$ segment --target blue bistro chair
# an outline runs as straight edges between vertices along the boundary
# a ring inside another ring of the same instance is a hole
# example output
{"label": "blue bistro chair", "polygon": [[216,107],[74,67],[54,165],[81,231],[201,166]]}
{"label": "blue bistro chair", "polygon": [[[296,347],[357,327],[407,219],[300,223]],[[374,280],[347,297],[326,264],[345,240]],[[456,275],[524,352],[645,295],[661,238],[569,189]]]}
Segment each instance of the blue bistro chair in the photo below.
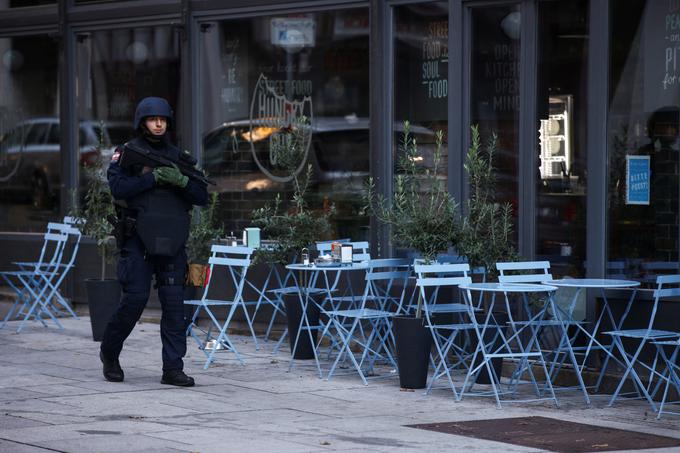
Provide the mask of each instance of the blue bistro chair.
{"label": "blue bistro chair", "polygon": [[[450,301],[449,291],[457,291],[458,286],[471,283],[470,268],[467,263],[457,264],[435,264],[414,264],[414,271],[417,277],[416,286],[421,304],[425,327],[430,330],[436,352],[432,356],[434,367],[434,373],[427,387],[426,394],[430,392],[435,381],[441,378],[445,378],[456,399],[460,399],[460,391],[456,388],[452,375],[454,371],[459,370],[464,372],[469,369],[470,352],[468,347],[469,341],[459,342],[460,334],[474,329],[474,324],[469,318],[474,315],[474,311],[463,302]],[[435,318],[439,317],[446,317],[445,322]]]}
{"label": "blue bistro chair", "polygon": [[[579,388],[582,392],[587,403],[591,402],[577,362],[573,345],[575,338],[569,336],[568,329],[569,325],[576,325],[582,323],[573,319],[573,312],[575,307],[576,299],[569,307],[559,307],[555,302],[554,295],[542,301],[543,305],[538,310],[549,309],[549,317],[543,317],[529,321],[514,321],[519,325],[526,324],[531,329],[532,333],[544,351],[544,358],[550,363],[549,370],[551,380],[554,380],[561,369],[565,361],[569,360],[576,371]],[[500,262],[496,264],[499,274],[499,283],[520,283],[539,284],[553,279],[550,269],[550,261],[528,261],[526,262]],[[530,318],[536,310],[532,308],[527,297],[522,295],[523,309]],[[520,376],[514,375],[512,381],[516,382]],[[552,343],[550,348],[546,349],[544,345]],[[552,337],[551,342],[548,335]]]}
{"label": "blue bistro chair", "polygon": [[[255,337],[251,320],[243,298],[243,292],[249,267],[251,263],[251,256],[254,249],[249,247],[212,245],[211,250],[211,255],[208,262],[210,274],[209,279],[204,289],[201,299],[184,301],[185,305],[190,305],[196,307],[190,324],[187,329],[187,334],[193,338],[206,357],[204,368],[207,369],[211,363],[215,361],[215,354],[217,350],[232,351],[239,363],[244,364],[243,359],[228,335],[228,327],[236,311],[240,307],[243,311],[253,337]],[[209,299],[210,288],[219,278],[223,278],[227,286],[227,290],[234,295],[228,299]],[[197,318],[203,312],[209,317],[209,326],[206,331],[197,325]],[[222,323],[214,311],[221,308],[226,309],[227,313],[226,319]],[[216,331],[216,336],[212,331]]]}
{"label": "blue bistro chair", "polygon": [[[676,382],[665,374],[670,370],[671,377],[677,367],[666,362],[667,369],[663,373],[658,371],[657,365],[664,345],[664,341],[680,338],[680,333],[658,329],[654,328],[659,304],[665,299],[680,296],[680,275],[657,276],[656,282],[657,286],[653,294],[654,299],[646,328],[616,330],[604,333],[613,337],[613,345],[620,354],[626,368],[614,393],[608,405],[612,406],[621,393],[624,384],[629,377],[632,381],[638,397],[646,399],[654,411],[658,410],[653,399],[655,394],[663,380],[668,380],[672,383]],[[656,342],[660,343],[661,348],[658,348],[651,365],[639,360],[641,353],[646,344]],[[637,347],[629,351],[623,343],[624,338],[637,343]],[[641,373],[647,374],[647,385],[642,381]]]}
{"label": "blue bistro chair", "polygon": [[[384,359],[396,369],[397,365],[392,353],[394,342],[392,334],[392,318],[401,313],[410,270],[409,260],[397,259],[381,259],[369,261],[365,279],[366,283],[359,307],[354,309],[334,310],[323,311],[329,319],[324,332],[324,336],[333,329],[339,349],[337,356],[329,371],[327,380],[331,378],[340,362],[348,357],[365,385],[368,384],[366,376],[371,373],[377,360]],[[354,344],[358,359],[351,347]]]}
{"label": "blue bistro chair", "polygon": [[[64,329],[56,316],[60,314],[62,308],[68,311],[71,316],[78,318],[68,303],[59,292],[59,288],[68,272],[74,265],[78,251],[81,235],[80,231],[72,226],[58,223],[49,223],[39,258],[37,262],[14,262],[20,270],[0,272],[0,275],[15,293],[15,301],[0,326],[1,329],[9,319],[22,317],[22,321],[18,327],[17,332],[21,331],[29,319],[36,319],[46,326],[44,317],[49,317],[60,329]],[[69,247],[69,240],[73,239]]]}
{"label": "blue bistro chair", "polygon": [[[653,344],[657,347],[657,352],[661,357],[665,364],[666,368],[664,374],[666,382],[662,398],[657,415],[657,419],[661,418],[663,414],[680,415],[680,410],[674,410],[666,408],[668,404],[673,404],[676,408],[680,401],[668,402],[669,394],[669,390],[673,388],[676,395],[680,395],[680,364],[678,361],[680,349],[680,338],[676,340],[655,341]],[[666,348],[671,350],[670,354],[666,353]]]}
{"label": "blue bistro chair", "polygon": [[[355,294],[349,273],[340,271],[323,271],[320,277],[324,279],[325,286],[329,289],[329,296],[321,303],[324,307],[330,303],[331,305],[330,310],[338,310],[342,308],[356,308],[362,297],[360,294]],[[316,243],[316,248],[320,255],[326,254],[330,253],[333,242],[338,242],[344,245],[351,245],[353,249],[352,262],[362,262],[371,260],[370,251],[370,244],[366,241],[353,242],[346,239],[341,239],[334,241],[325,241]],[[340,283],[341,275],[345,274],[346,289],[345,294],[337,296],[330,297],[330,294],[337,292]]]}

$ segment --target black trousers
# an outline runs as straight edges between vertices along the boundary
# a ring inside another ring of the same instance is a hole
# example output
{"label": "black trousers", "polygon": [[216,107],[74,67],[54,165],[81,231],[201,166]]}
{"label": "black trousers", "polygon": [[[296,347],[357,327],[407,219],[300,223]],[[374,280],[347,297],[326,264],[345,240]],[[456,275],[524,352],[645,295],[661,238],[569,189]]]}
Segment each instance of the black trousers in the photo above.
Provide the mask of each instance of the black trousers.
{"label": "black trousers", "polygon": [[107,358],[114,359],[120,355],[124,342],[139,319],[149,299],[152,276],[156,276],[156,285],[162,309],[162,313],[160,330],[161,334],[163,370],[183,370],[183,358],[186,353],[186,341],[183,296],[183,288],[187,265],[187,258],[183,247],[177,255],[172,257],[154,256],[145,256],[145,249],[139,237],[135,235],[124,243],[118,265],[118,278],[122,286],[123,296],[117,311],[107,325],[101,345],[102,352]]}

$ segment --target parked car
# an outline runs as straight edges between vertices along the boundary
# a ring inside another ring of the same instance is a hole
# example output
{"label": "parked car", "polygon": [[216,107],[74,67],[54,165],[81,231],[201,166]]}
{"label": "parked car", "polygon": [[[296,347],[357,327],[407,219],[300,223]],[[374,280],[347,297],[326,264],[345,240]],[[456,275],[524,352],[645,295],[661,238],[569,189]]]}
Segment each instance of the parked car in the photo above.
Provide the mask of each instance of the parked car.
{"label": "parked car", "polygon": [[[0,196],[17,201],[30,202],[37,208],[50,208],[58,198],[61,181],[60,125],[58,117],[31,118],[22,122],[10,130],[0,135]],[[131,123],[106,122],[103,131],[99,121],[81,121],[79,127],[79,149],[81,166],[94,162],[99,156],[98,146],[101,134],[104,147],[100,150],[102,158],[106,159],[113,152],[112,143],[123,142],[132,131]],[[81,188],[85,188],[87,184],[86,178],[81,177]]]}

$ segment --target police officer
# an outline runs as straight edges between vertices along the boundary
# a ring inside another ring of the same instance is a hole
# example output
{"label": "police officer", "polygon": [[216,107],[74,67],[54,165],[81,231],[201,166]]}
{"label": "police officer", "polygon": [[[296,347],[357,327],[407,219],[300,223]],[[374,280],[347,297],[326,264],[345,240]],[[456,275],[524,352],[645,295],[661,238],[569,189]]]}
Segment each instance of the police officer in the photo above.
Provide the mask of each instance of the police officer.
{"label": "police officer", "polygon": [[176,165],[170,166],[125,165],[125,153],[132,147],[151,151],[174,162],[190,158],[170,143],[167,132],[173,121],[173,113],[166,99],[148,96],[137,105],[133,126],[140,135],[114,151],[107,175],[112,195],[119,205],[119,219],[127,225],[133,224],[135,228],[128,228],[122,243],[117,275],[123,290],[123,297],[117,311],[108,324],[101,344],[100,355],[106,380],[114,382],[124,381],[124,374],[118,360],[124,342],[139,319],[149,298],[152,276],[154,276],[162,309],[161,326],[163,372],[161,383],[179,386],[193,386],[195,381],[184,373],[182,359],[186,352],[186,341],[183,299],[183,287],[187,265],[185,247],[190,220],[189,211],[193,205],[205,205],[208,197],[205,184],[185,176]]}

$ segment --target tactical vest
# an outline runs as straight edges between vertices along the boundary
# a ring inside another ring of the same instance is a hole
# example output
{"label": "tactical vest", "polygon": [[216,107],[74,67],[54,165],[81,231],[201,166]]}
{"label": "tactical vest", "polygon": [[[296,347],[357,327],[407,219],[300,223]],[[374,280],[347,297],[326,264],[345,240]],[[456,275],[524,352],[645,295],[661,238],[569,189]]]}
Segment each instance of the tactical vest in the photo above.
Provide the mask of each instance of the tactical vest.
{"label": "tactical vest", "polygon": [[[128,207],[136,212],[136,230],[148,253],[152,255],[169,256],[175,256],[185,244],[188,238],[190,222],[190,214],[191,204],[183,199],[178,192],[178,188],[163,186],[155,186],[150,190],[146,191],[127,201]],[[175,162],[179,159],[180,153],[179,149],[167,144],[163,156]],[[132,140],[135,145],[158,152],[140,138]]]}

